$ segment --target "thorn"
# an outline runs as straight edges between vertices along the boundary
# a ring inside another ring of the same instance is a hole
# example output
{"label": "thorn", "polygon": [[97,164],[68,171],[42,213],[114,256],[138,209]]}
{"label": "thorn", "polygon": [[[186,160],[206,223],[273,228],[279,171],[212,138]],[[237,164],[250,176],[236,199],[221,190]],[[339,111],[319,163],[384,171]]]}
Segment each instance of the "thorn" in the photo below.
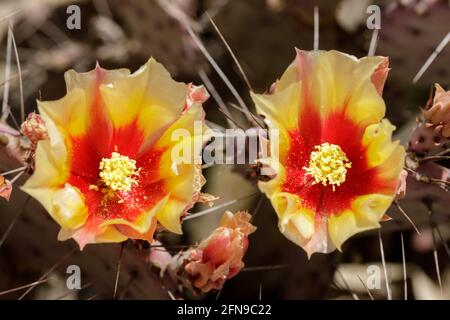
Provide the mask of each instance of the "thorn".
{"label": "thorn", "polygon": [[368,294],[371,300],[375,300],[371,292],[362,279],[358,274],[357,276],[358,278],[364,287],[365,287],[366,291]]}
{"label": "thorn", "polygon": [[197,218],[202,216],[216,211],[223,208],[231,205],[248,198],[256,195],[260,193],[254,193],[243,197],[228,201],[211,208],[198,212],[189,215],[184,218],[184,221]]}
{"label": "thorn", "polygon": [[412,81],[415,84],[422,76],[432,63],[439,54],[445,47],[450,41],[450,32],[448,32],[446,36],[443,39],[438,45],[434,51],[422,66],[418,72],[415,76]]}
{"label": "thorn", "polygon": [[[3,88],[3,92],[2,113],[1,120],[6,122],[7,119],[9,115],[10,109],[9,104],[8,106],[9,95],[10,81],[6,80]],[[11,32],[8,31],[7,41],[6,52],[5,68],[4,79],[10,79],[11,71],[11,59],[12,45],[12,41]]]}
{"label": "thorn", "polygon": [[50,280],[48,279],[45,279],[38,281],[25,285],[3,291],[0,292],[0,296],[1,296],[18,291],[34,286],[36,286],[38,285],[46,282]]}
{"label": "thorn", "polygon": [[383,245],[381,233],[381,231],[382,230],[378,229],[378,235],[379,241],[380,251],[382,262],[384,272],[385,280],[387,295],[388,300],[392,300],[392,296],[389,284],[388,274],[385,259],[385,257]]}
{"label": "thorn", "polygon": [[115,299],[117,294],[118,286],[119,279],[121,270],[121,264],[125,243],[124,241],[121,245],[119,253],[119,257],[117,263],[116,273],[114,289],[113,295],[113,299]]}
{"label": "thorn", "polygon": [[131,276],[129,280],[125,287],[123,288],[122,292],[119,297],[119,300],[123,300],[128,292],[128,291],[132,284],[136,279],[138,277],[134,276]]}
{"label": "thorn", "polygon": [[221,32],[216,24],[208,13],[206,13],[207,16],[210,22],[219,36],[221,40],[227,49],[233,60],[238,68],[238,69],[242,76],[249,90],[253,92],[254,91],[247,76],[246,75],[242,67],[234,53],[229,45]]}
{"label": "thorn", "polygon": [[24,212],[27,205],[31,198],[28,194],[26,198],[22,207],[15,215],[13,219],[9,225],[6,231],[0,240],[0,249],[6,240],[8,236],[12,230],[18,219],[23,212]]}
{"label": "thorn", "polygon": [[[232,117],[230,111],[221,97],[210,80],[205,71],[201,68],[198,70],[198,74],[200,78],[205,85],[207,89],[211,94],[213,98],[220,108],[224,110],[231,119]],[[227,116],[227,121],[229,126],[232,128],[236,128],[234,121],[230,120]]]}
{"label": "thorn", "polygon": [[260,282],[259,289],[259,293],[258,300],[261,301],[262,299],[262,285]]}
{"label": "thorn", "polygon": [[368,56],[374,56],[377,47],[378,41],[379,30],[378,29],[374,29],[372,33],[371,39],[369,47]]}
{"label": "thorn", "polygon": [[447,242],[444,238],[438,225],[436,225],[436,230],[442,243],[447,254],[450,259],[450,248],[448,246]]}
{"label": "thorn", "polygon": [[19,82],[20,102],[20,109],[21,123],[23,123],[25,119],[25,109],[24,98],[23,89],[22,74],[21,65],[20,61],[17,47],[14,35],[12,30],[12,26],[10,26],[8,32],[11,32],[11,38],[16,60],[16,64],[19,77]]}
{"label": "thorn", "polygon": [[243,272],[249,272],[262,271],[273,270],[282,269],[290,267],[290,265],[288,264],[280,264],[278,265],[259,266],[253,267],[245,267],[240,271]]}
{"label": "thorn", "polygon": [[258,202],[255,208],[251,217],[250,222],[251,223],[253,224],[254,220],[255,220],[256,216],[260,210],[262,205],[264,201],[264,196],[262,195],[260,195]]}
{"label": "thorn", "polygon": [[[241,108],[246,110],[250,112],[239,94],[228,78],[221,69],[209,53],[199,38],[188,23],[186,21],[182,21],[183,25],[200,50],[203,54],[228,88],[237,101]],[[244,114],[249,122],[253,124],[252,118],[246,113]]]}
{"label": "thorn", "polygon": [[344,284],[354,300],[360,300],[356,293],[353,292],[350,287],[348,283],[343,275],[339,269],[336,269],[336,271],[339,275],[344,283]]}
{"label": "thorn", "polygon": [[394,203],[397,208],[403,215],[408,221],[412,226],[418,235],[422,235],[421,234],[417,227],[411,219],[406,213],[400,205],[397,199],[396,201],[395,199]]}
{"label": "thorn", "polygon": [[14,173],[26,170],[27,166],[24,166],[14,169],[1,173],[0,172],[0,176],[4,176]]}
{"label": "thorn", "polygon": [[401,236],[401,241],[402,257],[403,271],[404,289],[404,300],[407,300],[408,293],[407,280],[406,260],[405,256],[404,239],[402,231],[400,234]]}
{"label": "thorn", "polygon": [[94,295],[88,298],[87,300],[93,300],[97,298],[97,297],[101,295],[99,294],[94,294]]}
{"label": "thorn", "polygon": [[18,14],[23,11],[23,9],[19,9],[19,10],[14,11],[6,15],[1,18],[0,19],[0,23],[10,19],[12,17]]}
{"label": "thorn", "polygon": [[[74,248],[61,258],[47,271],[36,281],[38,282],[48,277],[48,275],[52,272],[64,261],[70,257],[76,252],[78,251],[78,248]],[[27,291],[26,291],[17,299],[20,300],[21,300],[29,293],[34,289],[36,285],[32,286],[30,286]]]}
{"label": "thorn", "polygon": [[264,125],[260,123],[260,119],[251,112],[247,110],[245,110],[241,108],[233,103],[230,103],[230,107],[231,106],[235,109],[240,111],[241,112],[247,114],[253,119],[253,123],[257,125],[261,128],[264,129]]}
{"label": "thorn", "polygon": [[10,180],[11,185],[12,184],[18,180],[25,172],[25,171],[26,170],[22,171],[16,175],[13,179]]}
{"label": "thorn", "polygon": [[55,24],[50,20],[45,20],[45,21],[42,25],[40,30],[50,39],[57,45],[61,47],[66,43],[71,41],[69,37]]}
{"label": "thorn", "polygon": [[228,120],[230,121],[235,125],[232,127],[236,128],[236,127],[245,131],[243,127],[238,124],[232,117],[228,115],[226,111],[224,110],[219,106],[218,110],[223,114],[224,114],[227,119]]}
{"label": "thorn", "polygon": [[216,302],[219,298],[222,292],[223,288],[223,286],[222,286],[217,293],[215,298]]}
{"label": "thorn", "polygon": [[172,300],[178,300],[176,298],[170,290],[167,290],[167,292],[169,296],[171,299]]}
{"label": "thorn", "polygon": [[[2,82],[0,82],[0,86],[2,86],[6,84],[6,83],[11,81],[19,77],[20,75],[18,74],[16,74],[10,77],[10,78],[5,80]],[[27,70],[22,70],[22,75],[27,74],[30,72]]]}
{"label": "thorn", "polygon": [[314,42],[313,47],[315,51],[318,50],[319,50],[319,10],[318,6],[315,6],[314,9]]}
{"label": "thorn", "polygon": [[434,259],[437,278],[441,293],[441,297],[443,293],[442,288],[442,283],[440,274],[439,259],[437,249],[437,243],[435,233],[435,228],[436,226],[433,218],[432,205],[432,201],[428,199],[424,199],[424,203],[428,209],[428,213],[429,221],[431,229],[433,242],[433,253]]}
{"label": "thorn", "polygon": [[65,293],[51,300],[61,300],[69,295],[74,292],[81,292],[83,290],[92,286],[92,284],[90,281],[82,286],[78,290],[70,289]]}

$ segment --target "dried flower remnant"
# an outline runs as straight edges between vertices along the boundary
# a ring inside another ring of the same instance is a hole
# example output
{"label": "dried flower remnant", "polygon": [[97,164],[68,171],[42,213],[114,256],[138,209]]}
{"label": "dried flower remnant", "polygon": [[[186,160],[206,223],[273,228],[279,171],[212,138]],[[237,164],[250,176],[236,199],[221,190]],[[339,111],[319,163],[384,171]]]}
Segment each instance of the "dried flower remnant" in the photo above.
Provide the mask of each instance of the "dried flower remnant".
{"label": "dried flower remnant", "polygon": [[[65,72],[67,95],[58,101],[38,101],[39,111],[46,125],[49,139],[38,141],[37,146],[34,172],[22,189],[38,200],[61,227],[58,239],[63,240],[73,238],[81,248],[90,243],[121,242],[130,238],[151,241],[158,223],[170,231],[181,234],[181,219],[196,202],[202,199],[201,188],[205,181],[201,173],[201,164],[195,164],[195,154],[191,154],[192,162],[179,164],[173,161],[170,153],[181,144],[203,144],[207,136],[194,131],[194,123],[198,121],[206,132],[202,104],[208,96],[202,88],[174,81],[162,65],[151,59],[132,75],[127,69],[105,70],[98,66],[92,71],[87,73]],[[173,141],[172,133],[179,128],[189,133],[183,140]],[[192,94],[192,88],[204,94]]]}
{"label": "dried flower remnant", "polygon": [[159,249],[152,252],[150,259],[153,265],[161,269],[161,276],[167,272],[173,279],[180,283],[185,287],[195,291],[207,292],[220,289],[227,280],[235,276],[241,271],[244,266],[243,258],[248,248],[248,236],[257,229],[250,222],[251,215],[246,212],[238,212],[234,215],[230,212],[225,212],[220,222],[219,227],[215,229],[209,237],[205,239],[197,246],[191,248],[172,257],[166,252],[162,252]]}
{"label": "dried flower remnant", "polygon": [[12,191],[12,186],[11,182],[0,175],[0,197],[5,199],[8,201],[9,201]]}
{"label": "dried flower remnant", "polygon": [[280,231],[289,239],[304,249],[310,257],[315,252],[327,253],[340,248],[348,238],[359,232],[379,227],[386,211],[394,199],[404,161],[404,148],[390,139],[395,128],[385,117],[385,105],[381,96],[388,70],[388,59],[381,57],[366,57],[361,59],[336,51],[315,51],[309,52],[298,50],[296,59],[286,70],[280,79],[273,84],[268,94],[252,94],[258,113],[264,116],[269,129],[279,129],[279,141],[271,141],[271,156],[258,160],[263,164],[272,166],[276,172],[271,180],[259,182],[259,187],[269,198],[278,216]]}
{"label": "dried flower remnant", "polygon": [[407,184],[407,180],[408,174],[407,170],[403,169],[402,170],[400,174],[400,179],[399,179],[396,191],[396,199],[398,200],[404,198],[406,194]]}
{"label": "dried flower remnant", "polygon": [[26,120],[22,123],[21,128],[21,133],[29,139],[34,147],[35,148],[38,142],[38,141],[48,139],[48,134],[47,129],[44,121],[40,115],[33,112],[28,115]]}
{"label": "dried flower remnant", "polygon": [[424,111],[424,116],[427,121],[427,126],[433,127],[437,133],[441,133],[444,138],[450,138],[450,91],[445,91],[439,84],[435,84],[435,92],[432,105],[428,110]]}

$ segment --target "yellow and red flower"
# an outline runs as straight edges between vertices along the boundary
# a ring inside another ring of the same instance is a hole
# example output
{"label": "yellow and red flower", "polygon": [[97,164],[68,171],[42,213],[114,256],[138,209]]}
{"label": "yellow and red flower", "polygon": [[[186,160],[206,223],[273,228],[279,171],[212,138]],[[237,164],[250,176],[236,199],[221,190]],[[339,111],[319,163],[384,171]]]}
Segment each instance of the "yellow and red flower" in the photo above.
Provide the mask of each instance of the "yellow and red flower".
{"label": "yellow and red flower", "polygon": [[259,183],[259,187],[269,198],[279,218],[279,230],[289,239],[304,249],[309,256],[316,252],[327,253],[340,248],[348,238],[359,232],[379,227],[379,222],[393,200],[404,161],[404,149],[396,142],[391,141],[392,132],[396,129],[387,119],[383,119],[385,112],[385,104],[381,96],[388,70],[388,59],[383,57],[366,57],[361,59],[336,51],[314,51],[308,52],[297,50],[296,58],[277,82],[272,85],[270,94],[252,94],[258,113],[264,115],[269,129],[278,130],[279,141],[272,141],[270,155],[264,159],[260,159],[261,163],[276,169],[276,176],[271,180]]}
{"label": "yellow and red flower", "polygon": [[[35,159],[35,171],[23,187],[26,192],[38,200],[61,227],[59,240],[74,238],[82,248],[88,243],[121,242],[130,238],[151,240],[158,222],[172,232],[181,233],[181,218],[194,203],[201,198],[200,190],[205,181],[201,173],[201,163],[195,162],[193,153],[191,163],[175,163],[170,153],[182,143],[204,143],[205,135],[196,133],[193,123],[199,120],[205,130],[202,104],[209,96],[204,88],[174,81],[162,65],[151,59],[132,75],[128,69],[105,70],[97,66],[92,72],[78,73],[72,70],[64,74],[68,93],[61,100],[38,102],[39,111],[46,125],[49,138],[38,143]],[[188,138],[173,142],[172,134],[177,128],[189,133]]]}

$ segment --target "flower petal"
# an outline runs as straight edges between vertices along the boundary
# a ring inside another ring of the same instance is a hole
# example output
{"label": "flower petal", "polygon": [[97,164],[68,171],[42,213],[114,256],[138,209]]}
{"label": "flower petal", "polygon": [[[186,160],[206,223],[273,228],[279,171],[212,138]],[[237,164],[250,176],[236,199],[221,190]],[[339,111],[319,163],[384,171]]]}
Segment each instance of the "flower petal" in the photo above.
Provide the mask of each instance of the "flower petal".
{"label": "flower petal", "polygon": [[101,93],[110,117],[115,128],[120,128],[136,120],[138,129],[143,131],[145,138],[150,145],[161,134],[164,129],[175,121],[180,115],[184,107],[188,94],[188,85],[173,80],[168,72],[162,65],[151,58],[146,64],[130,76],[115,79],[112,83],[101,87]]}
{"label": "flower petal", "polygon": [[368,148],[367,152],[369,165],[373,167],[377,166],[384,162],[392,153],[398,145],[398,142],[392,142],[392,132],[396,129],[387,119],[383,119],[380,123],[370,125],[366,129],[363,138],[363,144]]}
{"label": "flower petal", "polygon": [[301,201],[298,196],[284,192],[280,192],[273,195],[271,202],[279,218],[278,226],[282,234],[290,240],[304,249],[309,257],[314,253],[318,252],[323,253],[327,253],[333,251],[335,247],[329,238],[327,227],[327,218],[323,217],[312,210],[306,208],[301,205]]}
{"label": "flower petal", "polygon": [[353,201],[351,209],[336,215],[333,215],[329,218],[328,227],[330,237],[337,249],[341,251],[342,244],[349,238],[355,234],[368,230],[374,229],[380,226],[379,221],[383,218],[384,214],[391,204],[394,197],[380,194],[372,194],[358,197]]}
{"label": "flower petal", "polygon": [[67,157],[67,153],[62,136],[52,121],[44,114],[42,114],[48,129],[50,140],[43,140],[39,141],[37,147],[35,155],[35,169],[33,174],[21,188],[22,190],[38,200],[50,214],[55,219],[59,219],[55,209],[53,201],[58,191],[63,188],[68,176],[68,169],[65,161]]}
{"label": "flower petal", "polygon": [[258,114],[261,114],[273,121],[277,123],[277,127],[281,127],[286,130],[291,130],[298,127],[300,111],[302,107],[302,103],[300,94],[302,90],[302,82],[297,82],[293,83],[283,90],[270,94],[256,94],[251,92],[251,96],[255,104]]}

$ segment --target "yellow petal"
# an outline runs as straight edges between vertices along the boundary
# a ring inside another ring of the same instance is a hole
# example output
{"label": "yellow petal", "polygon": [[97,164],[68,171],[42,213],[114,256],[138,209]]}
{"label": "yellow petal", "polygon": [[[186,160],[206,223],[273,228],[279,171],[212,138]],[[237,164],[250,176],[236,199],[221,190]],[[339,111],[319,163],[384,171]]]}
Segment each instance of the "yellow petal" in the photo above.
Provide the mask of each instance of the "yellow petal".
{"label": "yellow petal", "polygon": [[300,74],[298,70],[298,64],[296,58],[288,67],[285,71],[281,77],[276,83],[275,89],[274,92],[278,92],[284,90],[293,84],[300,81]]}
{"label": "yellow petal", "polygon": [[42,140],[38,142],[35,158],[35,169],[32,175],[21,188],[24,191],[39,201],[44,207],[55,219],[59,219],[57,214],[55,214],[53,201],[57,193],[63,189],[69,173],[66,163],[67,151],[63,141],[63,137],[54,124],[46,115],[43,115],[48,130],[49,136],[49,140]]}
{"label": "yellow petal", "polygon": [[401,146],[397,146],[391,154],[389,158],[388,158],[378,167],[379,171],[378,176],[386,181],[390,181],[393,189],[393,193],[397,185],[398,179],[399,181],[401,171],[403,170],[405,157],[405,149]]}
{"label": "yellow petal", "polygon": [[312,210],[302,207],[300,202],[298,196],[292,194],[278,192],[271,198],[271,202],[275,209],[279,218],[278,225],[281,233],[288,239],[304,249],[309,258],[314,253],[328,253],[334,251],[335,247],[328,235],[327,222],[327,218],[319,216]]}
{"label": "yellow petal", "polygon": [[351,208],[355,214],[359,223],[359,226],[364,226],[376,228],[378,225],[379,221],[381,221],[385,213],[391,204],[393,200],[393,196],[381,194],[370,194],[357,197],[352,203]]}
{"label": "yellow petal", "polygon": [[86,221],[88,213],[88,208],[86,207],[84,197],[78,189],[68,184],[66,184],[63,188],[53,193],[51,204],[51,209],[50,214],[61,227],[69,229],[74,229],[82,226]]}
{"label": "yellow petal", "polygon": [[181,216],[185,213],[186,207],[186,201],[179,201],[173,198],[170,198],[165,205],[156,215],[157,220],[167,229],[172,232],[179,234],[182,234],[181,223]]}
{"label": "yellow petal", "polygon": [[154,142],[154,138],[161,134],[161,131],[174,122],[181,114],[186,101],[188,90],[188,85],[173,80],[168,72],[162,65],[151,58],[146,64],[130,76],[114,79],[113,83],[101,85],[101,90],[102,96],[114,127],[119,128],[130,123],[136,119],[139,128],[143,130],[145,136],[149,143]]}
{"label": "yellow petal", "polygon": [[[296,81],[301,81],[303,103],[314,107],[324,118],[331,112],[344,110],[357,123],[362,126],[380,121],[385,112],[385,105],[371,78],[378,67],[386,63],[386,58],[380,57],[367,57],[360,59],[338,51],[305,51],[297,50],[297,56],[295,61],[288,69],[278,83],[276,93]],[[293,71],[294,66],[297,73]]]}
{"label": "yellow petal", "polygon": [[[372,75],[379,65],[384,62],[384,57],[368,57],[361,59],[357,59],[356,57],[332,50],[333,51],[322,52],[317,55],[316,61],[312,62],[312,79],[311,83],[313,94],[313,100],[320,109],[323,115],[331,112],[341,110],[344,106],[348,115],[357,123],[363,126],[380,121],[385,112],[385,105],[382,98],[373,84],[371,79]],[[313,74],[317,71],[317,75]]]}
{"label": "yellow petal", "polygon": [[399,148],[399,142],[397,141],[392,142],[392,134],[395,128],[387,119],[383,119],[381,122],[374,124],[368,126],[365,131],[362,139],[363,145],[367,146],[367,153],[368,163],[370,167],[374,167],[378,166],[387,160],[392,154],[395,150]]}
{"label": "yellow petal", "polygon": [[313,235],[315,230],[314,225],[314,214],[312,211],[303,209],[304,210],[300,210],[295,214],[293,214],[290,218],[290,223],[292,223],[303,238],[308,239],[312,238]]}
{"label": "yellow petal", "polygon": [[131,72],[127,69],[120,69],[108,70],[104,69],[97,65],[96,68],[88,72],[79,73],[74,70],[68,70],[64,75],[66,87],[68,93],[73,90],[77,89],[82,90],[85,94],[86,100],[86,104],[89,105],[92,100],[93,96],[93,92],[102,84],[111,84],[116,80],[128,76]]}
{"label": "yellow petal", "polygon": [[[272,196],[271,201],[274,208],[279,218],[279,225],[280,231],[290,239],[302,238],[303,239],[310,239],[314,232],[314,211],[301,207],[298,196],[283,192],[278,192]],[[291,228],[287,228],[289,224],[291,224]]]}
{"label": "yellow petal", "polygon": [[[200,136],[207,131],[207,127],[204,124],[204,112],[202,107],[199,103],[194,103],[190,109],[186,110],[182,115],[181,114],[173,124],[164,131],[164,133],[158,140],[155,145],[158,149],[159,148],[170,146],[178,143],[181,137]],[[196,150],[197,152],[201,152],[201,148],[200,150]]]}
{"label": "yellow petal", "polygon": [[78,136],[85,133],[88,125],[91,114],[92,103],[95,97],[95,92],[101,84],[109,84],[113,81],[118,78],[124,77],[130,73],[127,69],[109,70],[105,70],[99,67],[87,73],[78,73],[71,69],[65,73],[65,79],[67,90],[67,95],[60,99],[53,101],[38,101],[38,106],[40,113],[45,115],[54,121],[57,126],[63,131],[72,136]]}
{"label": "yellow petal", "polygon": [[261,114],[273,121],[274,121],[277,128],[283,127],[282,128],[289,131],[298,127],[298,119],[302,106],[300,98],[300,95],[302,88],[300,81],[292,84],[285,89],[272,94],[256,94],[251,92],[251,96],[255,104],[258,114]]}
{"label": "yellow petal", "polygon": [[126,239],[129,239],[116,229],[114,225],[113,225],[106,227],[100,234],[96,235],[95,239],[95,243],[118,243],[128,240]]}
{"label": "yellow petal", "polygon": [[383,218],[384,214],[389,207],[394,197],[380,194],[371,194],[357,197],[352,203],[351,209],[345,211],[339,214],[333,215],[328,219],[328,229],[331,240],[338,249],[341,250],[342,244],[353,235],[364,231],[374,229],[380,226],[379,221]]}
{"label": "yellow petal", "polygon": [[86,131],[89,119],[90,112],[89,111],[89,106],[86,102],[86,95],[84,91],[80,89],[74,89],[61,99],[53,101],[39,101],[37,102],[40,113],[46,122],[49,122],[45,119],[51,119],[60,130],[72,136],[78,136],[84,134]]}

